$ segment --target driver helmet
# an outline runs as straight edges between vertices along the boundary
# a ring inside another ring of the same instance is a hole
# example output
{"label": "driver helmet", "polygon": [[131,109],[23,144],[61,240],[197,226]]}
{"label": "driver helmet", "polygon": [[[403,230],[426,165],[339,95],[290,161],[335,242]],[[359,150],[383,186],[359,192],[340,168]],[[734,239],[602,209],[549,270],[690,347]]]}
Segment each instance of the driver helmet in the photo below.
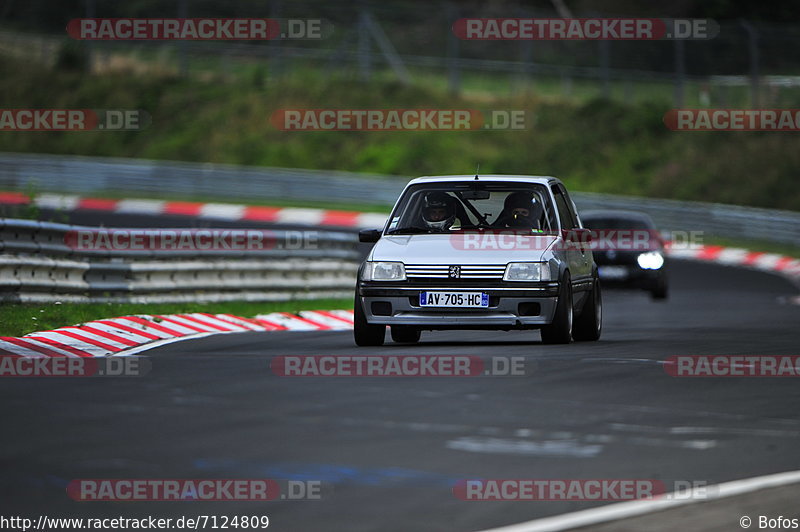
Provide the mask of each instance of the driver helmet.
{"label": "driver helmet", "polygon": [[449,229],[453,224],[455,220],[455,207],[453,198],[444,192],[431,192],[425,195],[422,212],[422,217],[424,222],[428,228],[440,231]]}
{"label": "driver helmet", "polygon": [[524,192],[513,192],[507,196],[504,206],[508,216],[508,225],[512,227],[531,227],[534,222],[533,218],[535,203],[532,193]]}

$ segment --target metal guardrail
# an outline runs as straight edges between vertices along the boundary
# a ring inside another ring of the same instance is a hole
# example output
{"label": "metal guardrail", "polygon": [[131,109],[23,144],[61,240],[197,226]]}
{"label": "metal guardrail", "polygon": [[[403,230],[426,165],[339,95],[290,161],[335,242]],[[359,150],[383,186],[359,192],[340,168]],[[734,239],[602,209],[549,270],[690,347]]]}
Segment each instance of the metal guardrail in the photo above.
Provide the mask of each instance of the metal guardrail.
{"label": "metal guardrail", "polygon": [[[101,158],[28,154],[0,153],[0,190],[23,190],[32,185],[42,191],[65,192],[102,195],[107,192],[154,196],[162,194],[187,197],[212,197],[221,200],[283,199],[328,202],[361,202],[379,204],[393,204],[409,177],[374,175],[343,172],[159,161],[117,158]],[[648,212],[662,229],[676,231],[702,231],[707,235],[738,239],[753,239],[800,246],[800,213],[796,212],[708,203],[588,193],[572,192],[573,199],[581,210],[591,209],[631,210]]]}
{"label": "metal guardrail", "polygon": [[137,159],[2,153],[0,157],[0,190],[25,190],[30,185],[41,191],[67,192],[79,194],[96,194],[104,192],[122,192],[134,196],[138,195],[158,196],[162,194],[171,194],[183,197],[199,197],[235,200],[243,200],[255,198],[300,199],[328,202],[333,201],[360,202],[378,204],[393,203],[407,181],[404,177],[330,171],[253,167],[219,164],[160,161]]}
{"label": "metal guardrail", "polygon": [[[76,231],[97,231],[97,228],[24,220],[0,218],[0,301],[11,302],[91,301],[98,302],[203,302],[235,300],[268,301],[351,296],[358,263],[357,239],[353,233],[325,231],[317,232],[313,249],[288,249],[277,246],[270,249],[173,251],[169,250],[82,250],[69,246],[67,235]],[[277,241],[287,236],[284,231],[270,231]]]}
{"label": "metal guardrail", "polygon": [[736,239],[755,240],[788,244],[800,247],[800,213],[796,212],[721,204],[635,197],[630,197],[590,193],[572,193],[573,199],[580,210],[600,209],[605,210],[625,210],[646,212],[653,218],[659,228],[671,231],[700,231],[705,235]]}

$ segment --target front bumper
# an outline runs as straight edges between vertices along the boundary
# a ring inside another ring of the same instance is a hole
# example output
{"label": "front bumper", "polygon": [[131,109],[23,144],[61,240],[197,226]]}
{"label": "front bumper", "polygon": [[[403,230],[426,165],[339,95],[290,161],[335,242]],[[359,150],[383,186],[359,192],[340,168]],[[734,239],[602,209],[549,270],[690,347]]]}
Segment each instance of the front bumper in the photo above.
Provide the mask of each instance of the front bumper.
{"label": "front bumper", "polygon": [[[644,270],[637,265],[623,264],[609,264],[607,265],[599,265],[598,270],[601,283],[607,286],[614,286],[638,288],[649,290],[655,287],[666,275],[666,266],[656,270]],[[614,275],[609,275],[612,271]]]}
{"label": "front bumper", "polygon": [[[559,282],[528,283],[524,286],[505,286],[501,287],[437,285],[411,286],[405,284],[371,283],[359,282],[358,289],[359,299],[368,322],[373,324],[418,326],[424,329],[516,329],[535,328],[551,323],[555,312],[559,289]],[[440,291],[483,292],[489,294],[489,308],[435,308],[418,306],[421,291]]]}

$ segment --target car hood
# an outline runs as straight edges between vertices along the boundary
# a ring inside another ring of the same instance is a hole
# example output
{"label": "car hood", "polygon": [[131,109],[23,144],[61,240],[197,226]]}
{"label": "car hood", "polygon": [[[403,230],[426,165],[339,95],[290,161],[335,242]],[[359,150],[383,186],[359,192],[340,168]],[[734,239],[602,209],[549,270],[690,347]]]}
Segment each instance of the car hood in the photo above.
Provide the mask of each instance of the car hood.
{"label": "car hood", "polygon": [[557,236],[496,234],[488,233],[481,234],[467,233],[384,236],[375,244],[368,260],[383,261],[397,261],[409,264],[504,264],[514,261],[542,261],[545,253],[558,238]]}

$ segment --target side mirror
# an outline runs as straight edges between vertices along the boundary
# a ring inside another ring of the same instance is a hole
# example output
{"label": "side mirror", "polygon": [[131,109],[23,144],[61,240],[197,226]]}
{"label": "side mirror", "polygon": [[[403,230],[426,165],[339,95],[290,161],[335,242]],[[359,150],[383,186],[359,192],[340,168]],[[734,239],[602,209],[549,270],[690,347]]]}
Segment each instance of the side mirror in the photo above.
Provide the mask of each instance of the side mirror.
{"label": "side mirror", "polygon": [[565,240],[572,242],[585,243],[589,243],[593,241],[593,234],[592,230],[585,228],[576,228],[565,231]]}
{"label": "side mirror", "polygon": [[380,239],[381,235],[381,230],[373,229],[368,229],[364,230],[359,230],[359,242],[366,243],[375,243]]}
{"label": "side mirror", "polygon": [[579,233],[579,237],[580,241],[587,244],[592,242],[594,239],[594,232],[590,229],[586,228],[582,228],[577,230]]}
{"label": "side mirror", "polygon": [[576,249],[583,251],[591,249],[591,245],[594,235],[592,230],[584,228],[574,228],[576,229],[571,229],[564,232],[564,239],[572,246]]}

